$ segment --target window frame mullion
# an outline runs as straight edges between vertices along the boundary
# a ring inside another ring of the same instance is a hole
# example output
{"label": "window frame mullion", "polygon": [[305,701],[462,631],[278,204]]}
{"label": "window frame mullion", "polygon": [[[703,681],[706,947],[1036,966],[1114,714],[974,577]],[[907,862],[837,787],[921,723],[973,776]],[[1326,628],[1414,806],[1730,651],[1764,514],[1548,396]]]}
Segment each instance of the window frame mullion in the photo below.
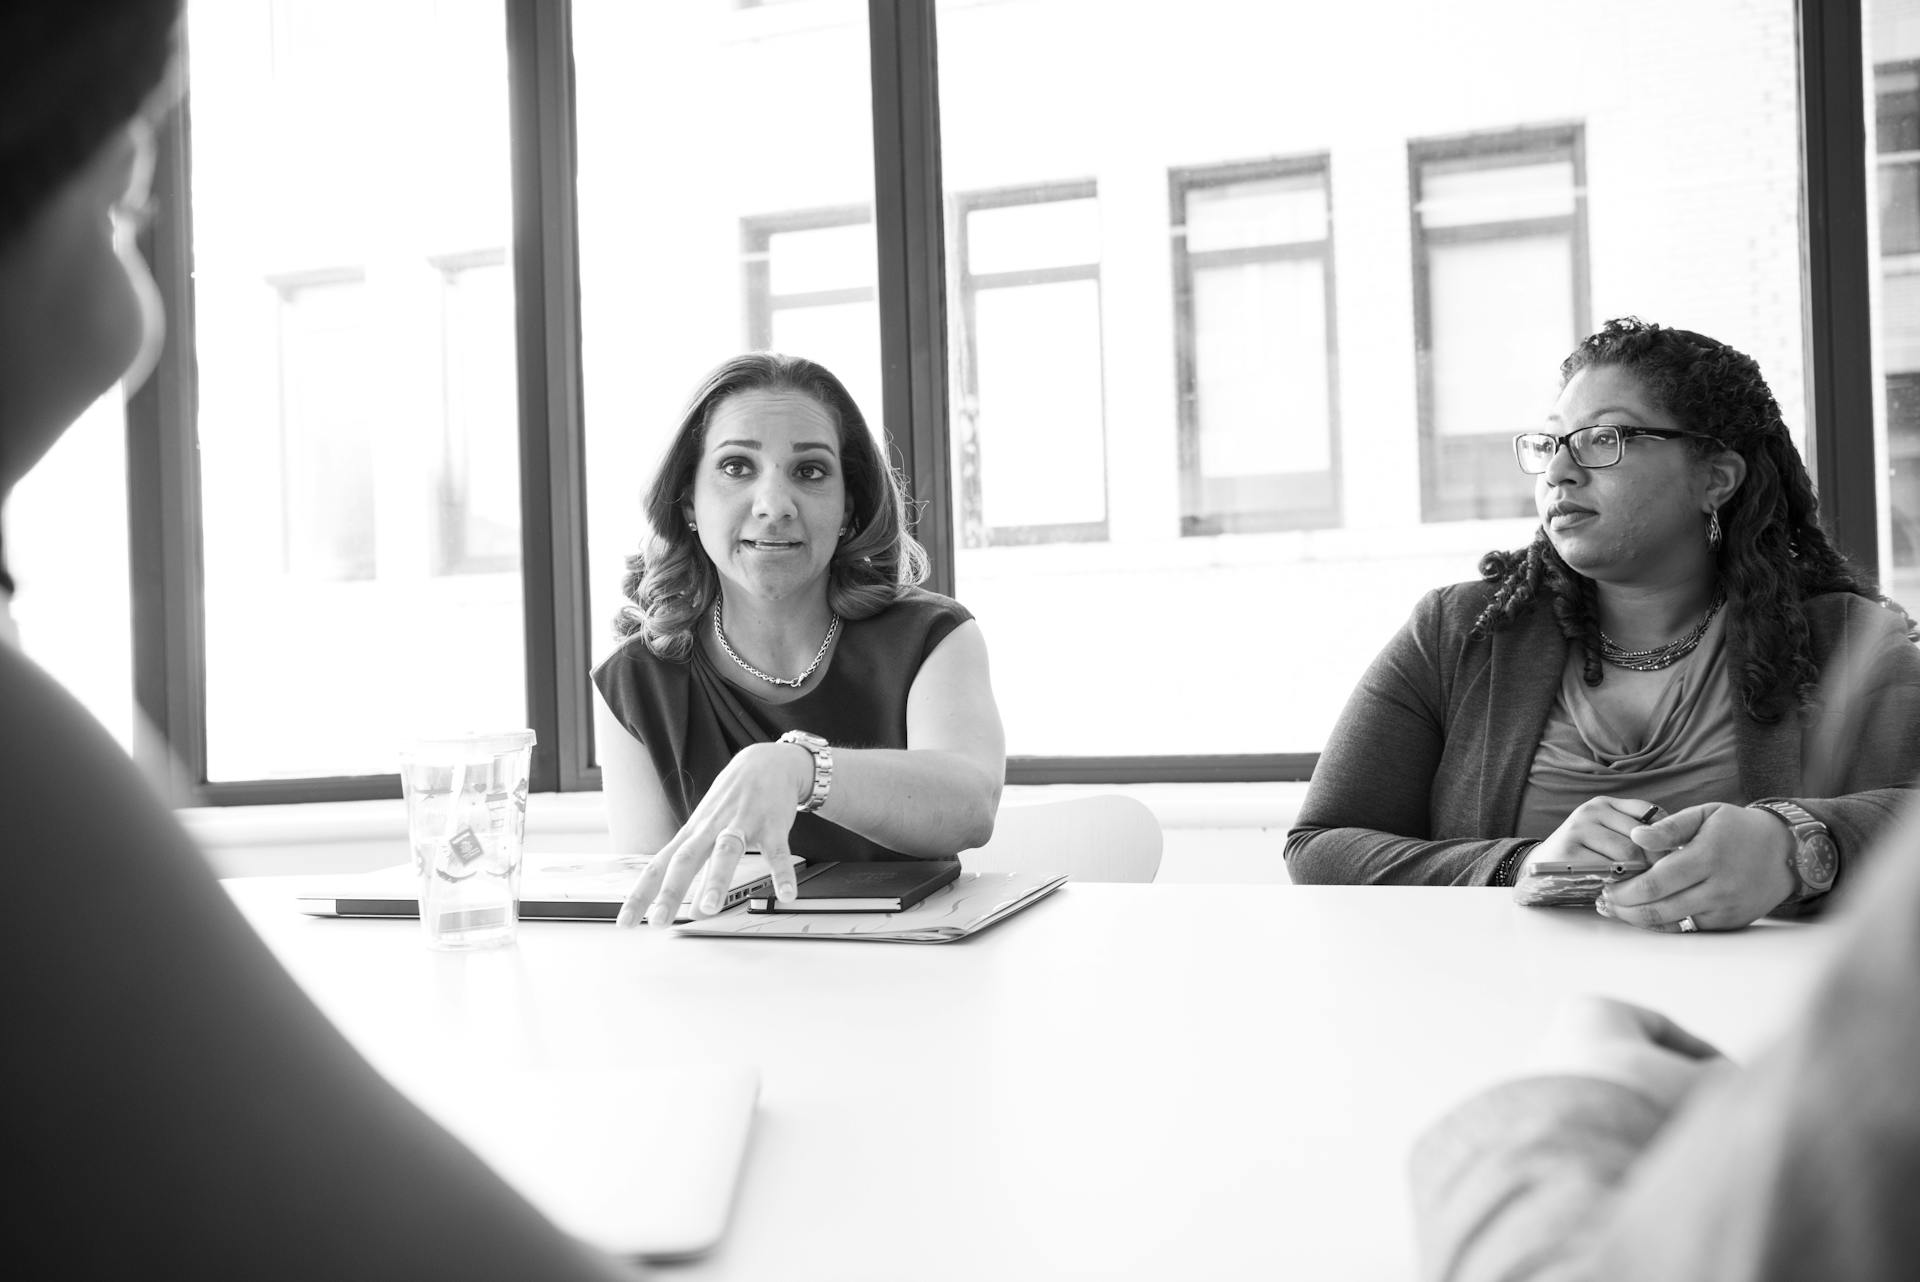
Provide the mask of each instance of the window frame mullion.
{"label": "window frame mullion", "polygon": [[519,421],[525,664],[529,724],[536,734],[529,784],[534,791],[573,791],[599,787],[599,769],[594,763],[589,682],[591,639],[580,344],[575,105],[571,48],[571,4],[566,0],[506,0],[513,221],[513,253]]}
{"label": "window frame mullion", "polygon": [[929,588],[950,595],[954,592],[954,519],[949,435],[943,197],[941,168],[935,0],[869,0],[877,286],[882,366],[882,419],[893,439],[916,512],[915,534],[929,554]]}
{"label": "window frame mullion", "polygon": [[164,763],[151,775],[165,781],[166,799],[176,807],[207,802],[206,669],[201,483],[197,447],[197,375],[193,344],[193,259],[190,184],[189,102],[184,98],[157,133],[152,188],[155,217],[139,235],[138,246],[158,286],[168,336],[150,378],[126,397],[126,450],[133,683],[136,755]]}
{"label": "window frame mullion", "polygon": [[1872,276],[1878,265],[1869,261],[1866,108],[1862,13],[1859,0],[1801,0],[1798,6],[1802,125],[1805,350],[1808,462],[1819,497],[1822,522],[1844,552],[1877,574],[1880,564],[1873,355]]}

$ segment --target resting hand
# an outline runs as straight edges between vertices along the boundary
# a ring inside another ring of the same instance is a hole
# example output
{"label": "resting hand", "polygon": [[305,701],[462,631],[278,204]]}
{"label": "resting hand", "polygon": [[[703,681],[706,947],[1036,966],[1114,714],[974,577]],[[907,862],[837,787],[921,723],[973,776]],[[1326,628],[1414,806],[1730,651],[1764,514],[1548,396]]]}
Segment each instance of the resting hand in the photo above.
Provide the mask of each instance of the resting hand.
{"label": "resting hand", "polygon": [[1608,886],[1595,905],[1603,914],[1644,929],[1674,932],[1688,916],[1701,930],[1731,930],[1744,927],[1782,904],[1797,888],[1789,863],[1794,839],[1789,829],[1770,813],[1725,803],[1709,803],[1688,808],[1653,824],[1634,828],[1633,838],[1655,862],[1650,871]]}
{"label": "resting hand", "polygon": [[1645,816],[1659,809],[1645,800],[1600,796],[1581,804],[1547,837],[1529,852],[1514,880],[1517,892],[1535,865],[1543,862],[1638,863],[1646,856],[1630,837]]}
{"label": "resting hand", "polygon": [[1702,1070],[1723,1058],[1718,1050],[1657,1012],[1610,998],[1582,994],[1563,1003],[1528,1063],[1531,1073],[1569,1074],[1611,1081],[1645,1094],[1664,1110],[1671,1111],[1692,1086]]}
{"label": "resting hand", "polygon": [[788,842],[798,800],[812,788],[812,754],[802,745],[775,742],[749,745],[734,756],[672,839],[654,855],[624,903],[617,921],[624,926],[638,925],[643,913],[650,924],[663,928],[671,926],[696,875],[706,869],[694,916],[707,916],[719,911],[739,860],[748,849],[762,853],[771,869],[776,897],[788,901],[795,895],[795,880]]}

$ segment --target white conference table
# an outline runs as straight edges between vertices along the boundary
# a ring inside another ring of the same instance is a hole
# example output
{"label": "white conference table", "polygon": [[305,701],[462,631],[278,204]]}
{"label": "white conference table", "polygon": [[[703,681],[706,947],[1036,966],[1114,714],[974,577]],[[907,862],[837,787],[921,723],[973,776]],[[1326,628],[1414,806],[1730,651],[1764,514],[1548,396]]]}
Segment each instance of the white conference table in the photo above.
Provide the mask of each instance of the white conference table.
{"label": "white conference table", "polygon": [[[1789,1019],[1834,940],[1828,927],[1770,923],[1733,934],[1649,935],[1581,911],[1518,909],[1505,891],[1451,888],[1073,884],[976,938],[943,946],[701,938],[589,923],[524,923],[515,947],[465,955],[426,950],[415,922],[307,919],[291,906],[293,877],[229,881],[235,899],[304,988],[371,1056],[484,1054],[516,1068],[597,1069],[710,1062],[753,1063],[763,1074],[760,1110],[727,1240],[704,1260],[658,1272],[693,1280],[1126,1278],[1410,1279],[1414,1271],[1404,1163],[1411,1138],[1452,1101],[1522,1058],[1564,994],[1593,990],[1656,1006],[1739,1058],[1757,1049]],[[670,1155],[619,1153],[608,1160],[672,1160]],[[672,1109],[672,1102],[633,1099],[625,1107]]]}

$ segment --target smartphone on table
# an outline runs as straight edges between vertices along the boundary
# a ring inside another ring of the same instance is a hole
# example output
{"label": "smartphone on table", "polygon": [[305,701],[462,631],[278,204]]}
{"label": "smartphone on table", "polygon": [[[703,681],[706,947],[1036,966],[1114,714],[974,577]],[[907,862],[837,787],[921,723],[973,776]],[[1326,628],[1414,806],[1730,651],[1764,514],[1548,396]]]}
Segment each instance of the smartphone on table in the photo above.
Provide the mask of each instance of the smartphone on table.
{"label": "smartphone on table", "polygon": [[1610,860],[1594,855],[1569,859],[1540,861],[1530,866],[1514,888],[1515,902],[1526,906],[1591,906],[1606,885],[1635,876],[1648,870],[1652,864],[1642,855],[1623,860]]}

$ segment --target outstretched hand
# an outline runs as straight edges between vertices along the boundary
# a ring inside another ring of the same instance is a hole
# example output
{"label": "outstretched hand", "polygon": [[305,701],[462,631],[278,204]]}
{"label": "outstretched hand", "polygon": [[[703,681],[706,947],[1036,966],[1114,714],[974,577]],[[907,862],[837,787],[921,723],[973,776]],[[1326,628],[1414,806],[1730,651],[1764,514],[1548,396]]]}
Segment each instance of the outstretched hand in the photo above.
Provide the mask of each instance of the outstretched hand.
{"label": "outstretched hand", "polygon": [[720,911],[740,858],[749,850],[761,852],[770,867],[776,899],[792,900],[797,884],[788,842],[798,800],[812,790],[812,754],[802,745],[775,742],[749,745],[734,756],[672,839],[655,854],[627,897],[617,920],[621,926],[637,926],[642,918],[659,928],[671,927],[696,876],[705,870],[693,916],[708,916]]}
{"label": "outstretched hand", "polygon": [[1636,826],[1628,836],[1655,862],[1649,871],[1607,886],[1595,906],[1603,914],[1646,930],[1679,932],[1681,920],[1690,918],[1699,930],[1732,930],[1742,928],[1781,905],[1798,887],[1789,865],[1794,840],[1788,827],[1768,812],[1717,802],[1690,807],[1652,824]]}
{"label": "outstretched hand", "polygon": [[1623,1001],[1595,995],[1579,995],[1562,1004],[1534,1052],[1528,1067],[1535,1073],[1580,1075],[1611,1081],[1647,1095],[1664,1110],[1672,1110],[1694,1084],[1703,1069],[1725,1059],[1719,1050],[1661,1013]]}

